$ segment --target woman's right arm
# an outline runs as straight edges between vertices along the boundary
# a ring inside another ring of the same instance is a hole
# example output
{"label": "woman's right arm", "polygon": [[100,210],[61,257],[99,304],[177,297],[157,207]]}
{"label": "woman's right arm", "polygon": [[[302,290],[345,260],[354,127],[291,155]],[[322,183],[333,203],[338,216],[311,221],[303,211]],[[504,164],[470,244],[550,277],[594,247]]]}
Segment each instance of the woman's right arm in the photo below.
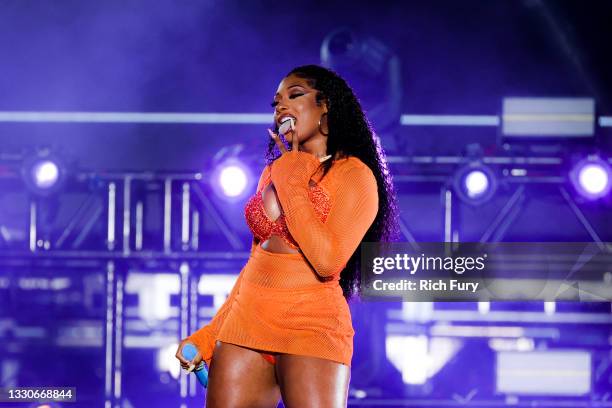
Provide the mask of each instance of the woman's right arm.
{"label": "woman's right arm", "polygon": [[213,352],[215,346],[217,335],[224,322],[227,315],[231,309],[231,306],[239,291],[241,281],[242,273],[240,273],[229,295],[221,307],[209,323],[192,334],[188,337],[188,341],[195,345],[206,364],[210,367],[210,362],[212,358]]}
{"label": "woman's right arm", "polygon": [[[242,273],[240,273],[229,295],[221,307],[210,322],[189,336],[188,341],[194,344],[205,361],[209,365],[212,358],[217,336],[234,301],[239,291],[242,277]],[[260,176],[256,192],[261,190],[269,175],[269,168],[267,165]],[[255,247],[259,243],[253,237],[251,248],[251,256]]]}

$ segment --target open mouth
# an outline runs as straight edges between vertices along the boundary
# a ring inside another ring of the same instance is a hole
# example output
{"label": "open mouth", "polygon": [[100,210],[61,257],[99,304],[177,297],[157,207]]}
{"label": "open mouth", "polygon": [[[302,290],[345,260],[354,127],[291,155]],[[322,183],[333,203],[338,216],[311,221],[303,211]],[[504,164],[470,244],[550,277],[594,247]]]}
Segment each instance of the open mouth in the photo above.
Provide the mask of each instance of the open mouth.
{"label": "open mouth", "polygon": [[281,123],[279,127],[279,132],[283,134],[285,134],[290,131],[293,131],[295,128],[295,124],[296,120],[294,117],[290,116],[286,116],[281,118],[279,122]]}

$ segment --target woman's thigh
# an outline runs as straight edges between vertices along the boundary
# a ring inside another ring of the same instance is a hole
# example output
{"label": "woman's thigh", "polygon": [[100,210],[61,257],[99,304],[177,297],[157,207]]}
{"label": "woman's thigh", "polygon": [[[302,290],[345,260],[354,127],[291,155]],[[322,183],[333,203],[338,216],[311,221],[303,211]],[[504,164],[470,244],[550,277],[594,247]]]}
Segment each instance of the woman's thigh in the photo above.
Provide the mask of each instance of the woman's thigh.
{"label": "woman's thigh", "polygon": [[327,407],[326,408],[346,407],[350,377],[350,368],[345,365],[328,360],[312,357],[283,354],[276,357],[276,371],[284,405],[289,408]]}
{"label": "woman's thigh", "polygon": [[257,351],[231,344],[217,341],[209,371],[209,382],[206,394],[206,408],[239,408],[243,407],[266,408],[272,408],[276,407],[280,398],[280,390],[276,380],[274,366],[265,360]]}

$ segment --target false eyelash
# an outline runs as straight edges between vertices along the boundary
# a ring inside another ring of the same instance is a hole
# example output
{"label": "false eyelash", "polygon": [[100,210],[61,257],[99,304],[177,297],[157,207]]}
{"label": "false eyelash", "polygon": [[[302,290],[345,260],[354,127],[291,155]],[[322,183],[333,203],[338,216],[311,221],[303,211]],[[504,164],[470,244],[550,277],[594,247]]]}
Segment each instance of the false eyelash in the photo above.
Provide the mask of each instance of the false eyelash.
{"label": "false eyelash", "polygon": [[[304,95],[304,93],[297,93],[289,96],[289,99],[294,99],[296,98]],[[279,102],[275,101],[274,101],[270,103],[271,108],[272,107],[276,107],[277,106]]]}

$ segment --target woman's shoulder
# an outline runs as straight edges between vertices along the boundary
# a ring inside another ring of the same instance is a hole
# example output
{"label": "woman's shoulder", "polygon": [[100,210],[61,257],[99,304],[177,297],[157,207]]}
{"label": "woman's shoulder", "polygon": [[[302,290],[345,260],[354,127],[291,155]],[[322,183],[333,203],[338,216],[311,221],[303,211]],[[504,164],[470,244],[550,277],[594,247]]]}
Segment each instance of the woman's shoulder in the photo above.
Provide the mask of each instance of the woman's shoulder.
{"label": "woman's shoulder", "polygon": [[334,184],[336,188],[342,186],[346,187],[357,184],[361,185],[363,184],[375,186],[377,185],[376,178],[370,167],[357,157],[353,156],[348,156],[340,159],[336,159],[332,167],[336,171],[333,171],[330,184]]}
{"label": "woman's shoulder", "polygon": [[373,173],[369,166],[356,156],[346,156],[338,159],[334,162],[334,166],[336,166],[338,170],[343,170],[343,173],[349,172],[354,173],[361,173],[363,172],[373,174]]}

